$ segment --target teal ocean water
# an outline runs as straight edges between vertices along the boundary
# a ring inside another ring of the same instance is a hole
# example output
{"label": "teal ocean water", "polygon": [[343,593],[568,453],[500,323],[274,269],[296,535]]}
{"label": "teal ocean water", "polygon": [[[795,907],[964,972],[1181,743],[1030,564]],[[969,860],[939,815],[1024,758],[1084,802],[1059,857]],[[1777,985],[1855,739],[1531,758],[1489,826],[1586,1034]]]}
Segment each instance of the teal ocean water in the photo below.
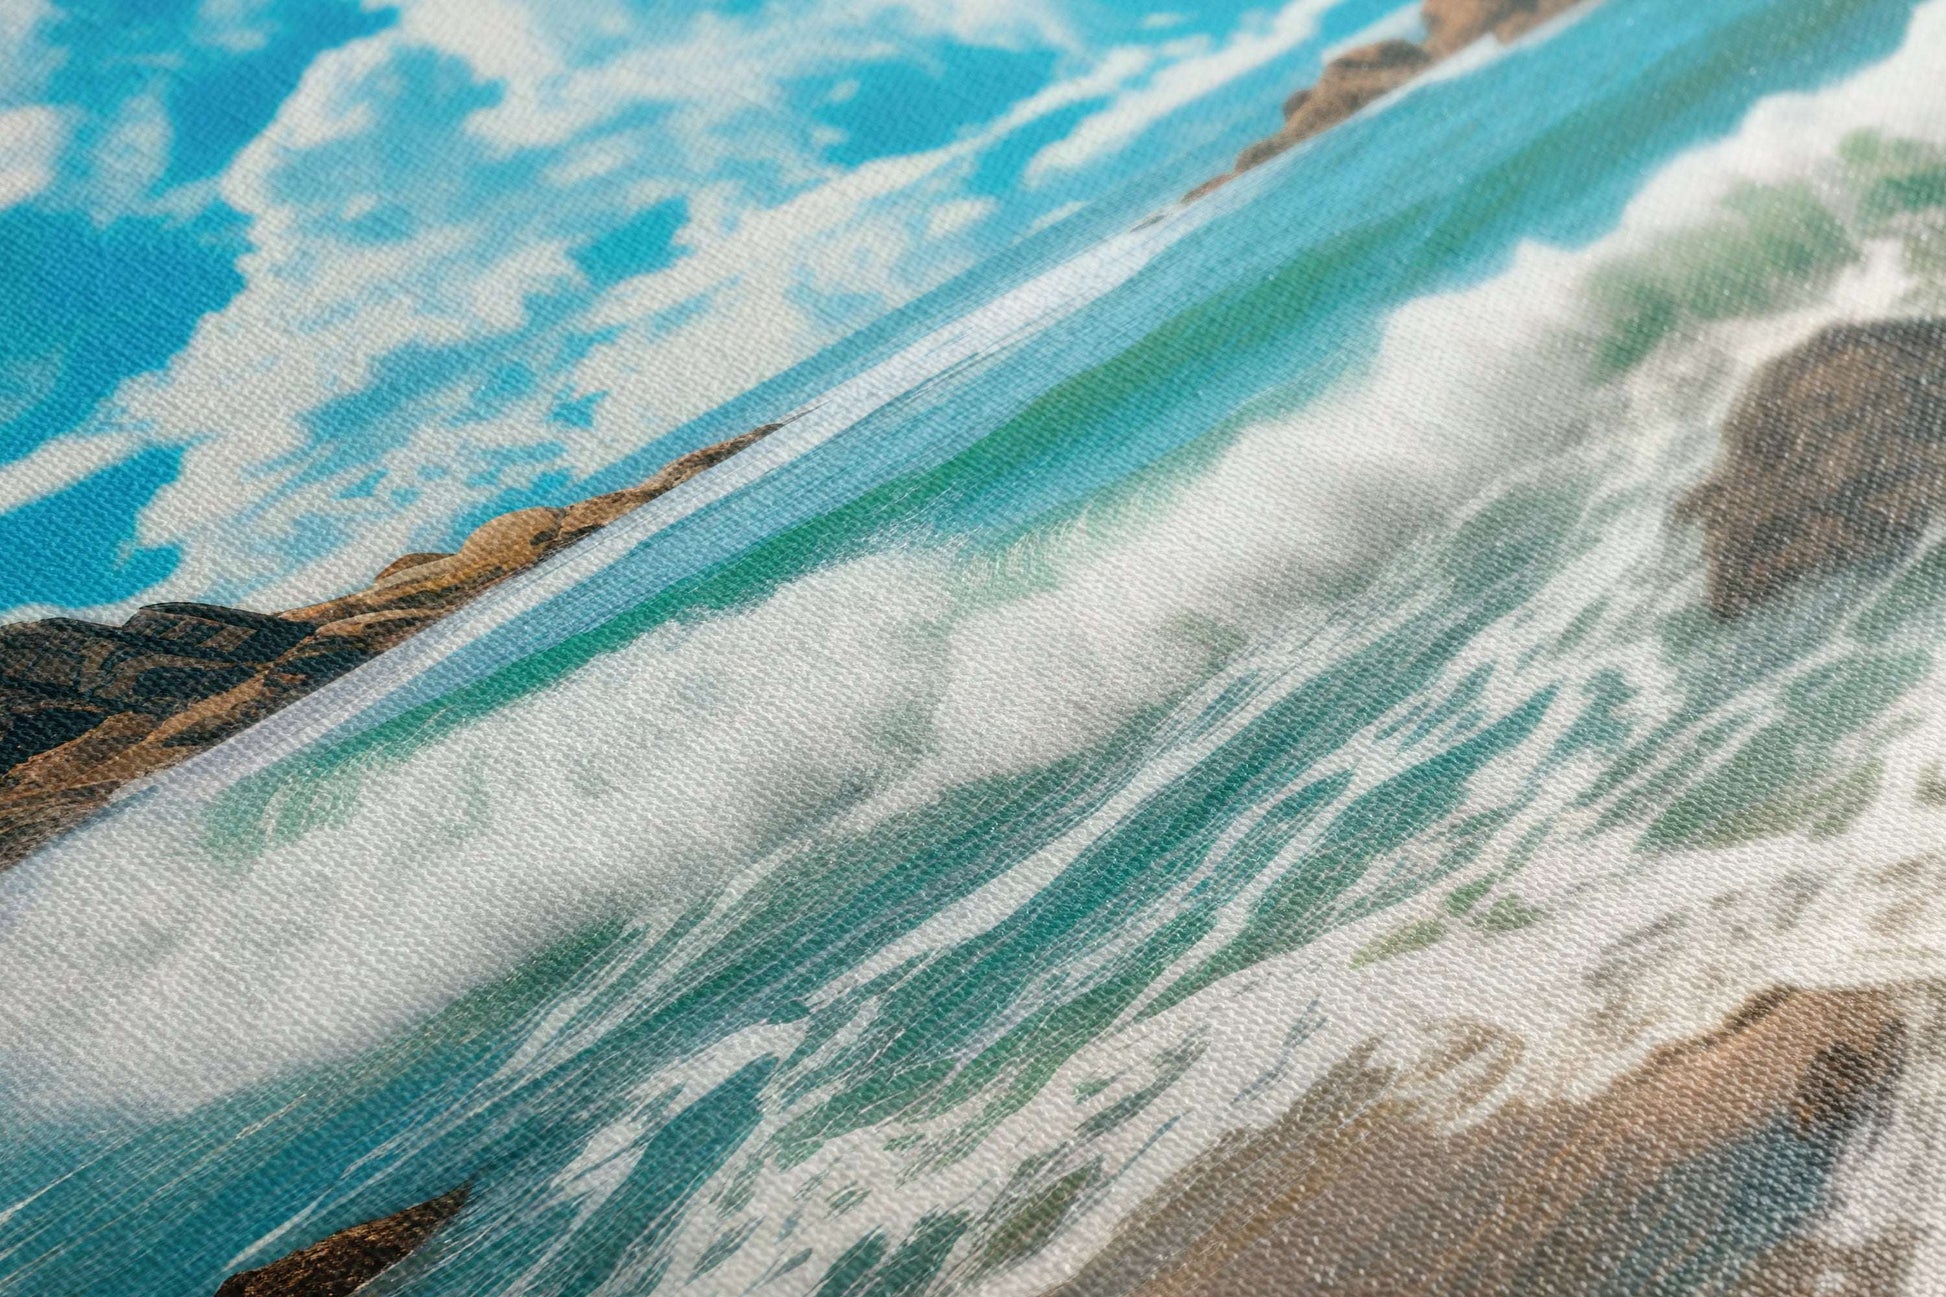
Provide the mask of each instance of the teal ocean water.
{"label": "teal ocean water", "polygon": [[[1902,0],[1608,0],[1510,50],[1478,55],[1200,202],[997,264],[684,434],[802,413],[761,448],[146,792],[0,880],[0,1293],[193,1293],[342,1227],[470,1184],[465,1213],[370,1291],[401,1294],[1039,1291],[1075,1270],[1155,1185],[1237,1128],[1266,1121],[1362,1040],[1404,1051],[1456,1014],[1505,1026],[1527,1043],[1512,1088],[1592,1085],[1777,980],[1846,984],[1935,975],[1944,956],[1872,926],[1908,895],[1850,885],[1924,844],[1946,787],[1931,759],[1946,550],[1920,547],[1725,624],[1703,610],[1697,537],[1669,519],[1672,502],[1708,468],[1722,414],[1756,364],[1831,320],[1940,310],[1946,287],[1946,5]],[[1684,1282],[1701,1292],[1832,1202],[1839,1169],[1819,1162],[1751,1170],[1792,1184]]]}

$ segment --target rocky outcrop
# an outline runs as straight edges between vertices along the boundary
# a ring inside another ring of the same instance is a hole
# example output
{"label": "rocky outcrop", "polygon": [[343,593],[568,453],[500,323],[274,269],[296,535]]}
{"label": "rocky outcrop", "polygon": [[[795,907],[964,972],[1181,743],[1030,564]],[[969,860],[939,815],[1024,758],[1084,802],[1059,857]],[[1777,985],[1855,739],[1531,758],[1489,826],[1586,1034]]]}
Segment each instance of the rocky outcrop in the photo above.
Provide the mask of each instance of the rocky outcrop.
{"label": "rocky outcrop", "polygon": [[63,618],[0,626],[0,869],[13,863],[103,805],[120,785],[166,768],[229,737],[393,647],[497,585],[594,533],[763,438],[781,425],[771,424],[680,457],[637,486],[568,505],[518,510],[481,523],[454,553],[413,552],[391,562],[362,590],[306,607],[270,614],[187,602],[151,605],[116,627]]}
{"label": "rocky outcrop", "polygon": [[136,711],[165,716],[241,682],[308,634],[311,627],[274,617],[200,605],[170,604],[143,609],[120,628],[61,618],[0,626],[0,686],[13,698],[54,698],[111,711]]}
{"label": "rocky outcrop", "polygon": [[1316,85],[1293,94],[1284,105],[1285,124],[1277,133],[1248,147],[1237,159],[1236,170],[1246,170],[1355,115],[1361,109],[1411,81],[1433,61],[1424,48],[1410,41],[1394,40],[1354,49],[1329,63]]}
{"label": "rocky outcrop", "polygon": [[1909,320],[1834,327],[1765,365],[1725,423],[1719,460],[1709,477],[1683,500],[1678,513],[1702,525],[1708,603],[1720,616],[1735,616],[1807,577],[1908,545],[1923,531],[1936,505],[1946,500],[1946,320]]}
{"label": "rocky outcrop", "polygon": [[1329,62],[1315,85],[1295,92],[1284,104],[1284,124],[1277,132],[1249,145],[1239,155],[1232,170],[1203,183],[1184,197],[1191,202],[1255,167],[1346,120],[1370,104],[1411,82],[1433,64],[1489,36],[1508,42],[1585,0],[1423,0],[1422,13],[1427,38],[1421,43],[1393,39],[1354,49]]}
{"label": "rocky outcrop", "polygon": [[425,1243],[464,1206],[469,1192],[465,1187],[385,1218],[358,1224],[261,1268],[232,1275],[217,1289],[216,1297],[345,1297]]}
{"label": "rocky outcrop", "polygon": [[[1383,1066],[1364,1048],[1319,1079],[1286,1115],[1263,1130],[1239,1131],[1170,1181],[1050,1297],[1233,1297],[1288,1292],[1394,1297],[1669,1290],[1754,1293],[1896,1292],[1908,1258],[1897,1236],[1834,1245],[1814,1236],[1809,1208],[1842,1156],[1865,1142],[1890,1109],[1908,1046],[1902,989],[1776,991],[1754,998],[1715,1033],[1667,1047],[1587,1100],[1497,1101],[1494,1096],[1521,1063],[1524,1042],[1504,1031],[1464,1020],[1451,1024],[1443,1046],[1411,1067]],[[1803,1197],[1795,1220],[1780,1205],[1787,1193]]]}
{"label": "rocky outcrop", "polygon": [[1489,36],[1508,43],[1573,6],[1580,0],[1424,0],[1422,11],[1427,34],[1425,46],[1433,58],[1444,58]]}

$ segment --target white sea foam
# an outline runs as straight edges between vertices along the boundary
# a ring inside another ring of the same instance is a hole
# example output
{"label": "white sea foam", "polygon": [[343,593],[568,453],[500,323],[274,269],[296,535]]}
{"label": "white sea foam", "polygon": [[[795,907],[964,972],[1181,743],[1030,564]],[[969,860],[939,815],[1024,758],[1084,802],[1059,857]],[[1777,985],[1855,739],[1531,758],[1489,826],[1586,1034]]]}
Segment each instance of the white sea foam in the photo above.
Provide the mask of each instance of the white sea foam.
{"label": "white sea foam", "polygon": [[[299,1061],[366,1044],[582,925],[616,912],[668,918],[815,824],[875,797],[900,805],[970,778],[1024,769],[1099,741],[1135,713],[1196,683],[1212,666],[1210,623],[1242,636],[1265,633],[1363,575],[1395,542],[1481,481],[1494,463],[1551,435],[1543,413],[1510,420],[1493,399],[1495,358],[1473,354],[1466,383],[1420,366],[1423,333],[1479,317],[1482,301],[1452,300],[1415,307],[1400,320],[1371,380],[1297,419],[1253,430],[1151,530],[1073,559],[1052,590],[962,613],[947,559],[903,552],[864,559],[800,579],[749,612],[665,627],[368,780],[339,817],[241,866],[207,852],[199,824],[166,791],[63,844],[9,878],[0,971],[19,991],[0,1010],[16,1083],[38,1076],[72,1099],[89,1091],[189,1103]],[[1509,330],[1505,367],[1525,369],[1522,334]]]}
{"label": "white sea foam", "polygon": [[[210,853],[180,804],[160,795],[74,837],[0,881],[0,1070],[17,1103],[187,1105],[286,1068],[370,1044],[594,919],[621,913],[666,920],[834,817],[913,802],[961,780],[1022,769],[1099,741],[1132,714],[1201,680],[1222,637],[1272,638],[1312,624],[1422,527],[1514,465],[1590,436],[1641,435],[1670,409],[1709,410],[1755,363],[1828,317],[1900,308],[1906,283],[1880,260],[1845,278],[1818,309],[1707,334],[1626,395],[1646,404],[1617,423],[1616,395],[1586,387],[1577,336],[1581,274],[1680,224],[1706,218],[1732,181],[1809,174],[1848,129],[1880,124],[1886,102],[1919,103],[1905,127],[1940,131],[1946,6],[1929,5],[1898,58],[1840,88],[1760,105],[1738,136],[1678,161],[1650,186],[1615,236],[1583,252],[1529,247],[1493,282],[1399,310],[1372,365],[1308,410],[1249,428],[1217,464],[1138,530],[1106,543],[1073,542],[1051,587],[995,606],[968,605],[950,557],[894,551],[802,578],[750,611],[666,627],[382,772],[321,825],[242,864]],[[1537,987],[1491,960],[1509,986]]]}

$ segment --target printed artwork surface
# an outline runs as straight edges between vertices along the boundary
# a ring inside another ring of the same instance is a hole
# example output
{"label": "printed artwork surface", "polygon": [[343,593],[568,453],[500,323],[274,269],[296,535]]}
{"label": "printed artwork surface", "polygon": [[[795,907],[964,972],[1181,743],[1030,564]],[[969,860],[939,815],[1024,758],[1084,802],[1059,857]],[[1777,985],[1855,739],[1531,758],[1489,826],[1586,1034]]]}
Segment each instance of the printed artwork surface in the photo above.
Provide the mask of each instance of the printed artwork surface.
{"label": "printed artwork surface", "polygon": [[764,1297],[1681,1294],[1814,1297],[1946,1293],[1946,0],[464,0],[0,0],[0,1297],[585,1297],[685,1293]]}

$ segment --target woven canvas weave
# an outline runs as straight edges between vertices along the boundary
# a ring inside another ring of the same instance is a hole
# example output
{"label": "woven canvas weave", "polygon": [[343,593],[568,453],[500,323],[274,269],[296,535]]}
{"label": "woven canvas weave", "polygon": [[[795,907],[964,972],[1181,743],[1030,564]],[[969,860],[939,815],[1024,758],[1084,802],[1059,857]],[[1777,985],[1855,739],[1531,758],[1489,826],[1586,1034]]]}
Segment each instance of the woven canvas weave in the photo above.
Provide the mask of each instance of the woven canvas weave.
{"label": "woven canvas weave", "polygon": [[1946,1293],[1946,0],[369,0],[0,0],[0,1297],[1281,1297],[1285,1294],[1852,1297]]}

